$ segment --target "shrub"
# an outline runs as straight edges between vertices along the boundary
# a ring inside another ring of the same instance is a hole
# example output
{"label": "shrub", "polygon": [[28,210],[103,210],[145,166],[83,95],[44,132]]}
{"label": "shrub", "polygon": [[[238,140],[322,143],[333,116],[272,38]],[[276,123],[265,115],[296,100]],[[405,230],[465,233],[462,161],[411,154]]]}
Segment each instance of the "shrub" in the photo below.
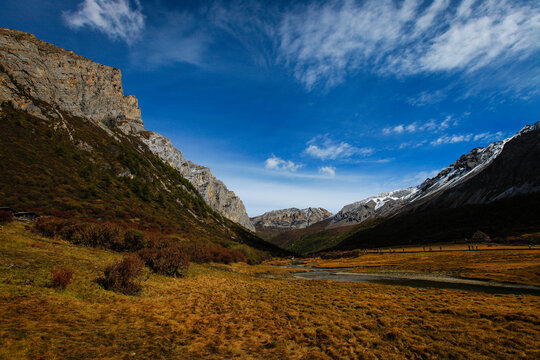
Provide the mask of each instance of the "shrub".
{"label": "shrub", "polygon": [[113,223],[106,222],[102,223],[96,222],[87,222],[75,219],[60,219],[51,217],[41,218],[34,224],[34,230],[41,235],[49,237],[59,236],[66,240],[75,244],[96,247],[101,247],[119,251],[127,250],[131,250],[132,243],[128,248],[125,244],[125,230],[121,227]]}
{"label": "shrub", "polygon": [[130,229],[125,232],[124,237],[124,249],[131,251],[136,251],[145,248],[148,244],[145,234],[140,231],[132,229]]}
{"label": "shrub", "polygon": [[189,259],[186,253],[181,248],[174,246],[167,246],[169,247],[157,248],[151,248],[143,249],[138,252],[139,256],[143,259],[144,263],[155,272],[158,273],[171,276],[184,276],[189,267]]}
{"label": "shrub", "polygon": [[14,218],[13,213],[10,211],[0,211],[0,224],[13,222]]}
{"label": "shrub", "polygon": [[247,245],[243,244],[242,244],[235,247],[234,246],[234,250],[239,251],[243,253],[248,264],[253,265],[259,264],[263,261],[271,258],[271,255],[263,251],[255,249]]}
{"label": "shrub", "polygon": [[120,261],[107,267],[104,272],[105,278],[100,281],[102,285],[105,289],[110,290],[128,295],[135,295],[140,291],[141,287],[138,280],[142,274],[144,263],[140,257],[134,254],[127,255]]}
{"label": "shrub", "polygon": [[67,285],[71,283],[73,276],[73,271],[70,269],[63,267],[58,267],[53,270],[52,277],[52,287],[57,288],[66,289]]}
{"label": "shrub", "polygon": [[183,243],[178,245],[188,257],[190,261],[198,263],[215,262],[222,263],[243,262],[247,262],[246,256],[240,251],[228,249],[218,245],[211,246],[207,244],[199,242],[191,242],[189,243]]}

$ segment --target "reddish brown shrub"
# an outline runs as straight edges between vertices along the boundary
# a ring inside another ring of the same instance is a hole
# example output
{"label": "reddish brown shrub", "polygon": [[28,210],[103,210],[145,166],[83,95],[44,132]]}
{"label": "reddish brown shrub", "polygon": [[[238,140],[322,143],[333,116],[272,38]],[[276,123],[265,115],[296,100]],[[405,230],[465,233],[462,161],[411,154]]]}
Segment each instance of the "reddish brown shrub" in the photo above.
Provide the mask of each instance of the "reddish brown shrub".
{"label": "reddish brown shrub", "polygon": [[188,257],[191,262],[199,263],[214,262],[222,263],[243,262],[247,262],[245,255],[240,251],[228,249],[218,245],[211,246],[207,244],[199,242],[191,242],[189,243],[182,243],[178,245]]}
{"label": "reddish brown shrub", "polygon": [[145,264],[155,272],[158,273],[171,276],[184,276],[189,267],[189,259],[186,253],[180,248],[176,246],[168,246],[170,247],[156,248],[151,248],[143,249],[138,252],[139,256],[144,260]]}
{"label": "reddish brown shrub", "polygon": [[59,236],[66,240],[79,245],[108,248],[119,251],[129,250],[133,250],[136,242],[142,243],[145,236],[139,237],[137,233],[128,235],[128,244],[126,244],[126,232],[123,227],[113,223],[107,222],[98,222],[86,221],[75,219],[62,219],[50,217],[40,218],[34,225],[34,230],[41,235],[49,237]]}
{"label": "reddish brown shrub", "polygon": [[10,211],[0,211],[0,224],[13,222],[14,221],[14,217],[12,212]]}
{"label": "reddish brown shrub", "polygon": [[144,261],[138,256],[134,254],[127,255],[120,261],[107,267],[104,272],[105,278],[99,280],[104,289],[110,290],[128,295],[135,295],[140,291],[141,287],[138,281],[142,273],[144,265]]}
{"label": "reddish brown shrub", "polygon": [[70,269],[63,267],[58,267],[53,270],[52,277],[52,287],[57,288],[66,289],[67,285],[71,283],[73,276],[73,271]]}

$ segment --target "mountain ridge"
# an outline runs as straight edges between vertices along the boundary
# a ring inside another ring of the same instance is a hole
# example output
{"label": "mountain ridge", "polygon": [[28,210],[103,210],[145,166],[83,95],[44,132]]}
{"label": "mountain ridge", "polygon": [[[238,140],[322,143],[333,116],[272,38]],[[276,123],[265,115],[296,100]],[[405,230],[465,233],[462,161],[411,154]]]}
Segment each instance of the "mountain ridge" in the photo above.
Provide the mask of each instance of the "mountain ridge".
{"label": "mountain ridge", "polygon": [[[43,120],[53,118],[59,120],[59,127],[69,128],[58,109],[61,109],[72,115],[90,120],[114,137],[115,133],[110,129],[117,129],[126,135],[138,136],[148,146],[145,136],[145,130],[137,98],[132,95],[124,95],[119,69],[96,63],[72,52],[37,39],[34,35],[14,30],[0,28],[0,102],[10,101],[16,109],[20,109]],[[250,230],[254,231],[242,201],[210,172],[209,168],[186,162],[180,151],[176,151],[171,153],[178,159],[165,159],[184,175],[199,191],[208,205],[227,218],[240,224]],[[152,146],[153,153],[162,158],[164,153],[172,152],[168,149]],[[51,105],[50,107],[38,107],[35,100]],[[174,147],[171,142],[163,141],[165,147]],[[160,134],[152,133],[157,137],[168,140]]]}
{"label": "mountain ridge", "polygon": [[290,208],[269,211],[261,215],[250,218],[250,219],[258,234],[266,239],[274,237],[285,231],[304,228],[332,216],[332,213],[323,208],[315,208],[309,207],[304,209]]}

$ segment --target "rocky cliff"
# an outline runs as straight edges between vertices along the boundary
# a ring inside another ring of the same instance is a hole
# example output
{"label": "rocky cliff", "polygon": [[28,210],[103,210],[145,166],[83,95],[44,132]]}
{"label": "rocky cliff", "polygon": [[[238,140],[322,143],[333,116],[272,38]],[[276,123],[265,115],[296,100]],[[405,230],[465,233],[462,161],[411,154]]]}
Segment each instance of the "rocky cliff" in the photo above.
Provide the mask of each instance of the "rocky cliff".
{"label": "rocky cliff", "polygon": [[144,130],[141,114],[137,100],[134,96],[123,96],[120,70],[93,62],[70,51],[63,50],[45,42],[36,39],[33,35],[17,31],[0,28],[0,64],[2,68],[0,74],[0,101],[10,101],[16,107],[27,111],[33,115],[43,118],[49,116],[58,117],[59,114],[42,114],[40,108],[32,101],[37,99],[76,116],[88,119],[105,127],[115,126],[128,134]]}
{"label": "rocky cliff", "polygon": [[251,220],[258,234],[266,238],[270,238],[286,231],[305,228],[313,224],[332,216],[332,213],[322,208],[310,208],[302,209],[293,208],[271,211],[259,216],[251,218]]}
{"label": "rocky cliff", "polygon": [[168,163],[176,169],[195,186],[208,204],[215,210],[229,219],[238,223],[248,229],[256,231],[248,216],[242,201],[232,191],[228,190],[224,183],[216,178],[211,172],[209,168],[195,164],[185,159],[180,151],[174,147],[170,140],[157,133],[150,132],[140,133],[141,139],[149,148],[152,152]]}
{"label": "rocky cliff", "polygon": [[[135,96],[123,94],[120,70],[96,63],[74,53],[36,39],[33,35],[18,31],[0,28],[0,102],[9,101],[13,106],[41,119],[58,121],[58,125],[67,128],[62,116],[62,112],[89,120],[112,134],[111,129],[120,130],[123,134],[137,136],[149,147],[152,152],[173,166],[196,187],[208,204],[219,213],[251,230],[254,230],[241,200],[220,181],[213,176],[208,168],[186,161],[179,150],[174,147],[169,140],[158,134],[147,132],[144,127],[138,102]],[[39,106],[39,101],[51,106]]]}

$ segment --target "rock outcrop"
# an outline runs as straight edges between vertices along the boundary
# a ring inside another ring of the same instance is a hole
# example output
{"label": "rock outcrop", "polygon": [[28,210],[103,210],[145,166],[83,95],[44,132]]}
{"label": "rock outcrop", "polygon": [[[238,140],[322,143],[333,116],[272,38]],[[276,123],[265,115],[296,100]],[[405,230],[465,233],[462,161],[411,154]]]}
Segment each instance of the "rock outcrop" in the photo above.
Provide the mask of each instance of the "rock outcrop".
{"label": "rock outcrop", "polygon": [[[169,140],[159,134],[147,132],[144,127],[137,98],[131,95],[124,95],[120,70],[91,61],[74,53],[36,39],[34,35],[14,30],[0,28],[0,103],[6,101],[11,102],[15,108],[24,110],[33,115],[45,120],[58,119],[62,127],[67,128],[62,121],[62,112],[91,121],[113,134],[112,130],[119,130],[122,134],[140,137],[152,152],[174,167],[195,186],[209,205],[223,216],[242,225],[250,230],[254,230],[241,200],[220,181],[214,177],[208,168],[186,161],[179,150],[175,148]],[[45,108],[59,110],[52,112],[38,105],[42,102],[53,105]]]}
{"label": "rock outcrop", "polygon": [[232,191],[228,190],[224,183],[216,178],[211,172],[209,168],[187,161],[179,150],[175,148],[169,139],[157,133],[151,132],[139,133],[142,140],[154,154],[158,155],[162,160],[168,163],[176,169],[196,187],[205,200],[213,209],[229,219],[238,223],[248,229],[256,231],[248,216],[242,201]]}
{"label": "rock outcrop", "polygon": [[332,216],[332,213],[323,208],[310,208],[302,209],[293,208],[278,210],[267,212],[262,215],[251,218],[251,220],[258,234],[267,238],[274,236],[286,231],[305,228],[313,224]]}

